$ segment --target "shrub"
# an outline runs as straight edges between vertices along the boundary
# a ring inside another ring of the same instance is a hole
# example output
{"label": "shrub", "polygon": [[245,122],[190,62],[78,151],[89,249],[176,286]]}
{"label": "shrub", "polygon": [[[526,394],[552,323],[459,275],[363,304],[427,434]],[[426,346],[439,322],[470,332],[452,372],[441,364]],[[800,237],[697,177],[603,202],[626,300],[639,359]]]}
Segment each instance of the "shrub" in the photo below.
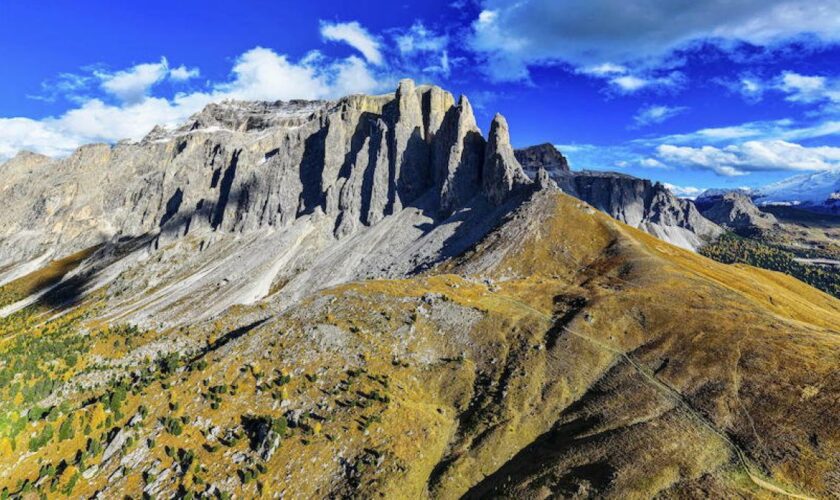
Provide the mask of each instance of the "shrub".
{"label": "shrub", "polygon": [[175,419],[167,416],[164,424],[167,431],[172,435],[179,436],[183,431],[182,423],[179,419]]}
{"label": "shrub", "polygon": [[46,445],[52,438],[54,434],[53,428],[51,424],[46,424],[40,433],[36,436],[30,439],[28,445],[30,452],[34,452]]}
{"label": "shrub", "polygon": [[71,414],[64,420],[59,428],[59,441],[64,441],[70,439],[72,439],[75,435],[73,424],[73,418]]}

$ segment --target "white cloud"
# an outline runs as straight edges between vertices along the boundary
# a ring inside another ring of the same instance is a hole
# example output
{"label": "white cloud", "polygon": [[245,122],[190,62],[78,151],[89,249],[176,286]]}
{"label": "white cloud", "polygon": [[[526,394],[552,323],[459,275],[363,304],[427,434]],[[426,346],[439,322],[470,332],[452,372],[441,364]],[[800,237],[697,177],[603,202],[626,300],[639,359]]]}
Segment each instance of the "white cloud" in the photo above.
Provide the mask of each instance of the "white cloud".
{"label": "white cloud", "polygon": [[163,57],[159,63],[151,63],[139,64],[129,69],[114,73],[96,72],[95,75],[102,81],[101,88],[126,103],[136,103],[146,97],[152,86],[161,81],[167,76],[169,70],[167,60]]}
{"label": "white cloud", "polygon": [[115,73],[98,73],[107,93],[116,96],[119,101],[113,105],[103,97],[87,98],[76,107],[59,116],[35,120],[27,118],[0,118],[0,162],[24,149],[54,156],[66,155],[80,145],[93,142],[115,142],[122,139],[140,139],[156,125],[173,126],[182,122],[209,103],[226,99],[274,100],[334,98],[351,93],[370,93],[391,89],[394,83],[388,75],[374,73],[364,60],[355,56],[342,59],[330,59],[314,51],[296,62],[267,48],[257,47],[240,55],[235,61],[229,81],[211,83],[206,91],[177,94],[170,99],[149,95],[154,84],[166,76],[168,70],[165,58],[159,63],[143,64]]}
{"label": "white cloud", "polygon": [[32,150],[52,156],[64,155],[79,145],[76,139],[68,136],[60,131],[41,122],[27,118],[0,118],[0,163],[13,156],[21,150]]}
{"label": "white cloud", "polygon": [[741,90],[744,94],[748,95],[752,95],[761,94],[763,90],[761,83],[757,80],[752,78],[746,77],[742,77],[740,81]]}
{"label": "white cloud", "polygon": [[808,104],[822,102],[840,103],[840,79],[832,79],[822,76],[813,76],[803,75],[788,71],[781,74],[778,80],[777,88],[787,95],[786,100],[793,102]]}
{"label": "white cloud", "polygon": [[840,167],[840,148],[824,146],[816,147],[806,147],[798,144],[780,140],[748,141],[742,144],[728,146],[721,148],[707,145],[700,147],[677,146],[669,144],[662,144],[656,148],[657,157],[674,164],[710,170],[725,176],[745,175],[751,171],[771,171],[798,170],[811,171],[828,170]]}
{"label": "white cloud", "polygon": [[345,42],[360,52],[365,58],[369,62],[375,65],[380,65],[384,62],[380,49],[380,44],[368,31],[357,22],[337,23],[331,23],[322,21],[320,31],[323,38],[327,40],[339,42]]}
{"label": "white cloud", "polygon": [[731,93],[738,94],[746,101],[753,104],[761,101],[768,86],[760,77],[750,73],[743,73],[734,79],[720,78],[713,79],[714,82],[728,89]]}
{"label": "white cloud", "polygon": [[169,75],[172,80],[179,81],[185,81],[190,79],[200,77],[200,72],[199,68],[188,68],[182,64],[181,66],[174,68],[170,70]]}
{"label": "white cloud", "polygon": [[703,192],[706,190],[699,188],[691,186],[680,186],[668,183],[664,183],[663,185],[676,196],[683,198],[694,199]]}
{"label": "white cloud", "polygon": [[297,63],[291,62],[286,56],[262,47],[256,47],[238,57],[232,70],[234,80],[216,86],[216,91],[225,97],[246,100],[264,100],[297,98],[304,99],[315,99],[323,97],[328,94],[329,87],[324,74],[320,74],[321,54],[311,53]]}
{"label": "white cloud", "polygon": [[498,80],[520,80],[528,78],[528,66],[565,62],[577,68],[597,67],[606,63],[628,67],[658,65],[677,49],[689,46],[692,42],[707,40],[743,41],[766,47],[807,33],[822,41],[835,42],[840,40],[840,2],[835,0],[713,0],[698,2],[681,2],[666,0],[650,0],[642,4],[620,0],[522,0],[515,2],[504,0],[481,0],[481,15],[473,23],[469,42],[471,47],[484,57],[489,75]]}
{"label": "white cloud", "polygon": [[690,133],[666,135],[650,139],[640,139],[631,142],[644,145],[653,145],[666,143],[675,144],[697,145],[729,143],[740,140],[774,140],[797,141],[818,138],[840,134],[840,120],[828,118],[805,124],[789,119],[747,122],[738,125],[700,129]]}
{"label": "white cloud", "polygon": [[610,81],[621,89],[627,92],[633,92],[649,85],[650,81],[631,75],[625,75],[611,79]]}
{"label": "white cloud", "polygon": [[678,71],[664,72],[647,69],[632,73],[628,67],[610,62],[578,69],[577,73],[604,80],[611,84],[612,88],[619,93],[631,94],[644,89],[659,90],[677,88],[684,83],[684,75]]}
{"label": "white cloud", "polygon": [[404,71],[430,73],[445,76],[450,75],[452,61],[448,50],[449,42],[449,35],[438,33],[427,27],[422,22],[417,21],[410,28],[393,30],[393,39],[400,57]]}
{"label": "white cloud", "polygon": [[620,75],[628,73],[628,69],[624,66],[607,62],[600,64],[586,67],[581,69],[580,72],[589,75],[601,77],[612,75]]}
{"label": "white cloud", "polygon": [[660,161],[654,158],[645,158],[640,160],[639,164],[644,168],[667,169],[671,168]]}
{"label": "white cloud", "polygon": [[634,117],[634,122],[637,127],[641,127],[653,124],[661,123],[686,111],[688,108],[681,106],[650,105],[639,110]]}
{"label": "white cloud", "polygon": [[403,54],[410,54],[418,52],[440,52],[446,49],[449,41],[448,36],[436,33],[428,28],[421,21],[417,21],[407,30],[397,35],[395,38],[398,50]]}

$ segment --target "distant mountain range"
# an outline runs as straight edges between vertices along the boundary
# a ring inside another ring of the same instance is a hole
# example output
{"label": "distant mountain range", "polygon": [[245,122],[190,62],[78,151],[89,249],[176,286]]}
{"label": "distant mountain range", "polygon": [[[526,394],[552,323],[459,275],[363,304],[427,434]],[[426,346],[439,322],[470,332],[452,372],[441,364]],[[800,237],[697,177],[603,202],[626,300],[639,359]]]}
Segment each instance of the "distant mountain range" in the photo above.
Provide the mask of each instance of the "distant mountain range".
{"label": "distant mountain range", "polygon": [[754,189],[737,189],[733,190],[721,189],[710,189],[701,194],[698,199],[716,196],[729,192],[740,192],[749,196],[758,205],[784,205],[793,206],[815,212],[840,214],[840,170],[830,170],[813,173],[797,175],[784,180]]}

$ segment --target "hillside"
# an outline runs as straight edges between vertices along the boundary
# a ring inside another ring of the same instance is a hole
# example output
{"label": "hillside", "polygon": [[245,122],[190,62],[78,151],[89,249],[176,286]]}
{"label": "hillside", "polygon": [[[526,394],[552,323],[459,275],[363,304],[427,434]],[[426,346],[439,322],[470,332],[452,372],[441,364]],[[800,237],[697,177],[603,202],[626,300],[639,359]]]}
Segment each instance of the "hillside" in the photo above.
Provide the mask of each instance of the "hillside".
{"label": "hillside", "polygon": [[[835,410],[840,387],[840,301],[782,273],[714,262],[630,226],[559,190],[542,168],[529,178],[514,155],[505,118],[496,115],[485,138],[477,131],[468,100],[404,80],[395,94],[313,102],[212,105],[177,131],[156,130],[140,143],[87,147],[66,160],[14,159],[2,190],[9,207],[0,217],[17,225],[0,238],[0,489],[2,495],[95,497],[320,498],[772,497],[831,498],[840,494],[840,417]],[[107,169],[110,178],[89,183]]]}

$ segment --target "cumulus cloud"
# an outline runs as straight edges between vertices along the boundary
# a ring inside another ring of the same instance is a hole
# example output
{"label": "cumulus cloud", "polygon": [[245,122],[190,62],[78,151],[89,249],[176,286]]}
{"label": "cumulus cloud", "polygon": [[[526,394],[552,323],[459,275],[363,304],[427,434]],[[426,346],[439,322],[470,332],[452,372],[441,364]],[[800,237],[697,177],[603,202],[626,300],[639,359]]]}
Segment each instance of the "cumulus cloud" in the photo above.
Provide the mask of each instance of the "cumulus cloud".
{"label": "cumulus cloud", "polygon": [[657,157],[673,164],[710,170],[724,176],[732,176],[745,175],[751,171],[792,170],[817,171],[840,168],[840,148],[827,146],[811,147],[780,140],[770,140],[768,141],[748,141],[742,144],[732,145],[721,148],[707,145],[700,147],[679,146],[668,144],[662,144],[656,148]]}
{"label": "cumulus cloud", "polygon": [[686,111],[688,107],[678,106],[650,105],[640,109],[633,118],[636,126],[641,127],[661,123]]}
{"label": "cumulus cloud", "polygon": [[199,68],[188,68],[183,65],[177,67],[170,70],[169,75],[172,80],[179,81],[186,81],[190,79],[200,77],[200,72]]}
{"label": "cumulus cloud", "polygon": [[641,4],[619,0],[574,0],[563,2],[552,0],[522,0],[514,3],[504,0],[482,0],[480,16],[473,23],[469,43],[484,59],[489,74],[497,80],[520,80],[528,78],[528,66],[561,63],[571,64],[575,68],[597,67],[605,64],[624,67],[646,63],[657,65],[675,51],[699,40],[742,41],[761,46],[768,46],[806,33],[821,41],[835,42],[840,40],[840,3],[835,0],[713,0],[701,2],[684,2],[669,0],[652,0]]}
{"label": "cumulus cloud", "polygon": [[348,44],[360,52],[365,58],[369,62],[376,65],[381,65],[384,60],[380,48],[379,41],[375,38],[363,27],[358,22],[332,23],[322,21],[320,31],[323,38],[330,41],[343,42]]}
{"label": "cumulus cloud", "polygon": [[703,189],[691,186],[680,186],[668,183],[664,183],[664,186],[676,196],[683,198],[694,199],[702,193],[705,190]]}
{"label": "cumulus cloud", "polygon": [[840,103],[840,79],[833,79],[823,76],[802,75],[792,71],[788,71],[779,76],[778,81],[777,88],[786,94],[786,100],[793,102],[809,104],[823,102]]}
{"label": "cumulus cloud", "polygon": [[129,69],[113,73],[101,72],[94,73],[102,82],[101,86],[103,90],[127,103],[134,103],[143,99],[148,93],[152,86],[161,81],[166,77],[169,71],[167,59],[162,58],[160,62],[139,64]]}
{"label": "cumulus cloud", "polygon": [[[96,142],[115,142],[122,139],[140,139],[156,125],[171,126],[179,124],[211,102],[227,99],[261,100],[318,99],[333,98],[352,93],[373,93],[393,87],[393,81],[386,75],[376,73],[363,59],[353,56],[342,59],[331,59],[317,52],[312,52],[296,62],[267,48],[257,47],[240,55],[235,61],[228,81],[212,83],[203,91],[175,94],[171,99],[150,95],[154,86],[172,73],[165,59],[158,63],[140,64],[124,70],[111,73],[98,71],[95,78],[100,82],[103,95],[85,99],[77,106],[60,115],[37,120],[22,117],[0,118],[0,162],[25,149],[53,156],[66,155],[81,144]],[[193,77],[198,71],[179,67],[174,80],[183,81],[183,76]]]}

